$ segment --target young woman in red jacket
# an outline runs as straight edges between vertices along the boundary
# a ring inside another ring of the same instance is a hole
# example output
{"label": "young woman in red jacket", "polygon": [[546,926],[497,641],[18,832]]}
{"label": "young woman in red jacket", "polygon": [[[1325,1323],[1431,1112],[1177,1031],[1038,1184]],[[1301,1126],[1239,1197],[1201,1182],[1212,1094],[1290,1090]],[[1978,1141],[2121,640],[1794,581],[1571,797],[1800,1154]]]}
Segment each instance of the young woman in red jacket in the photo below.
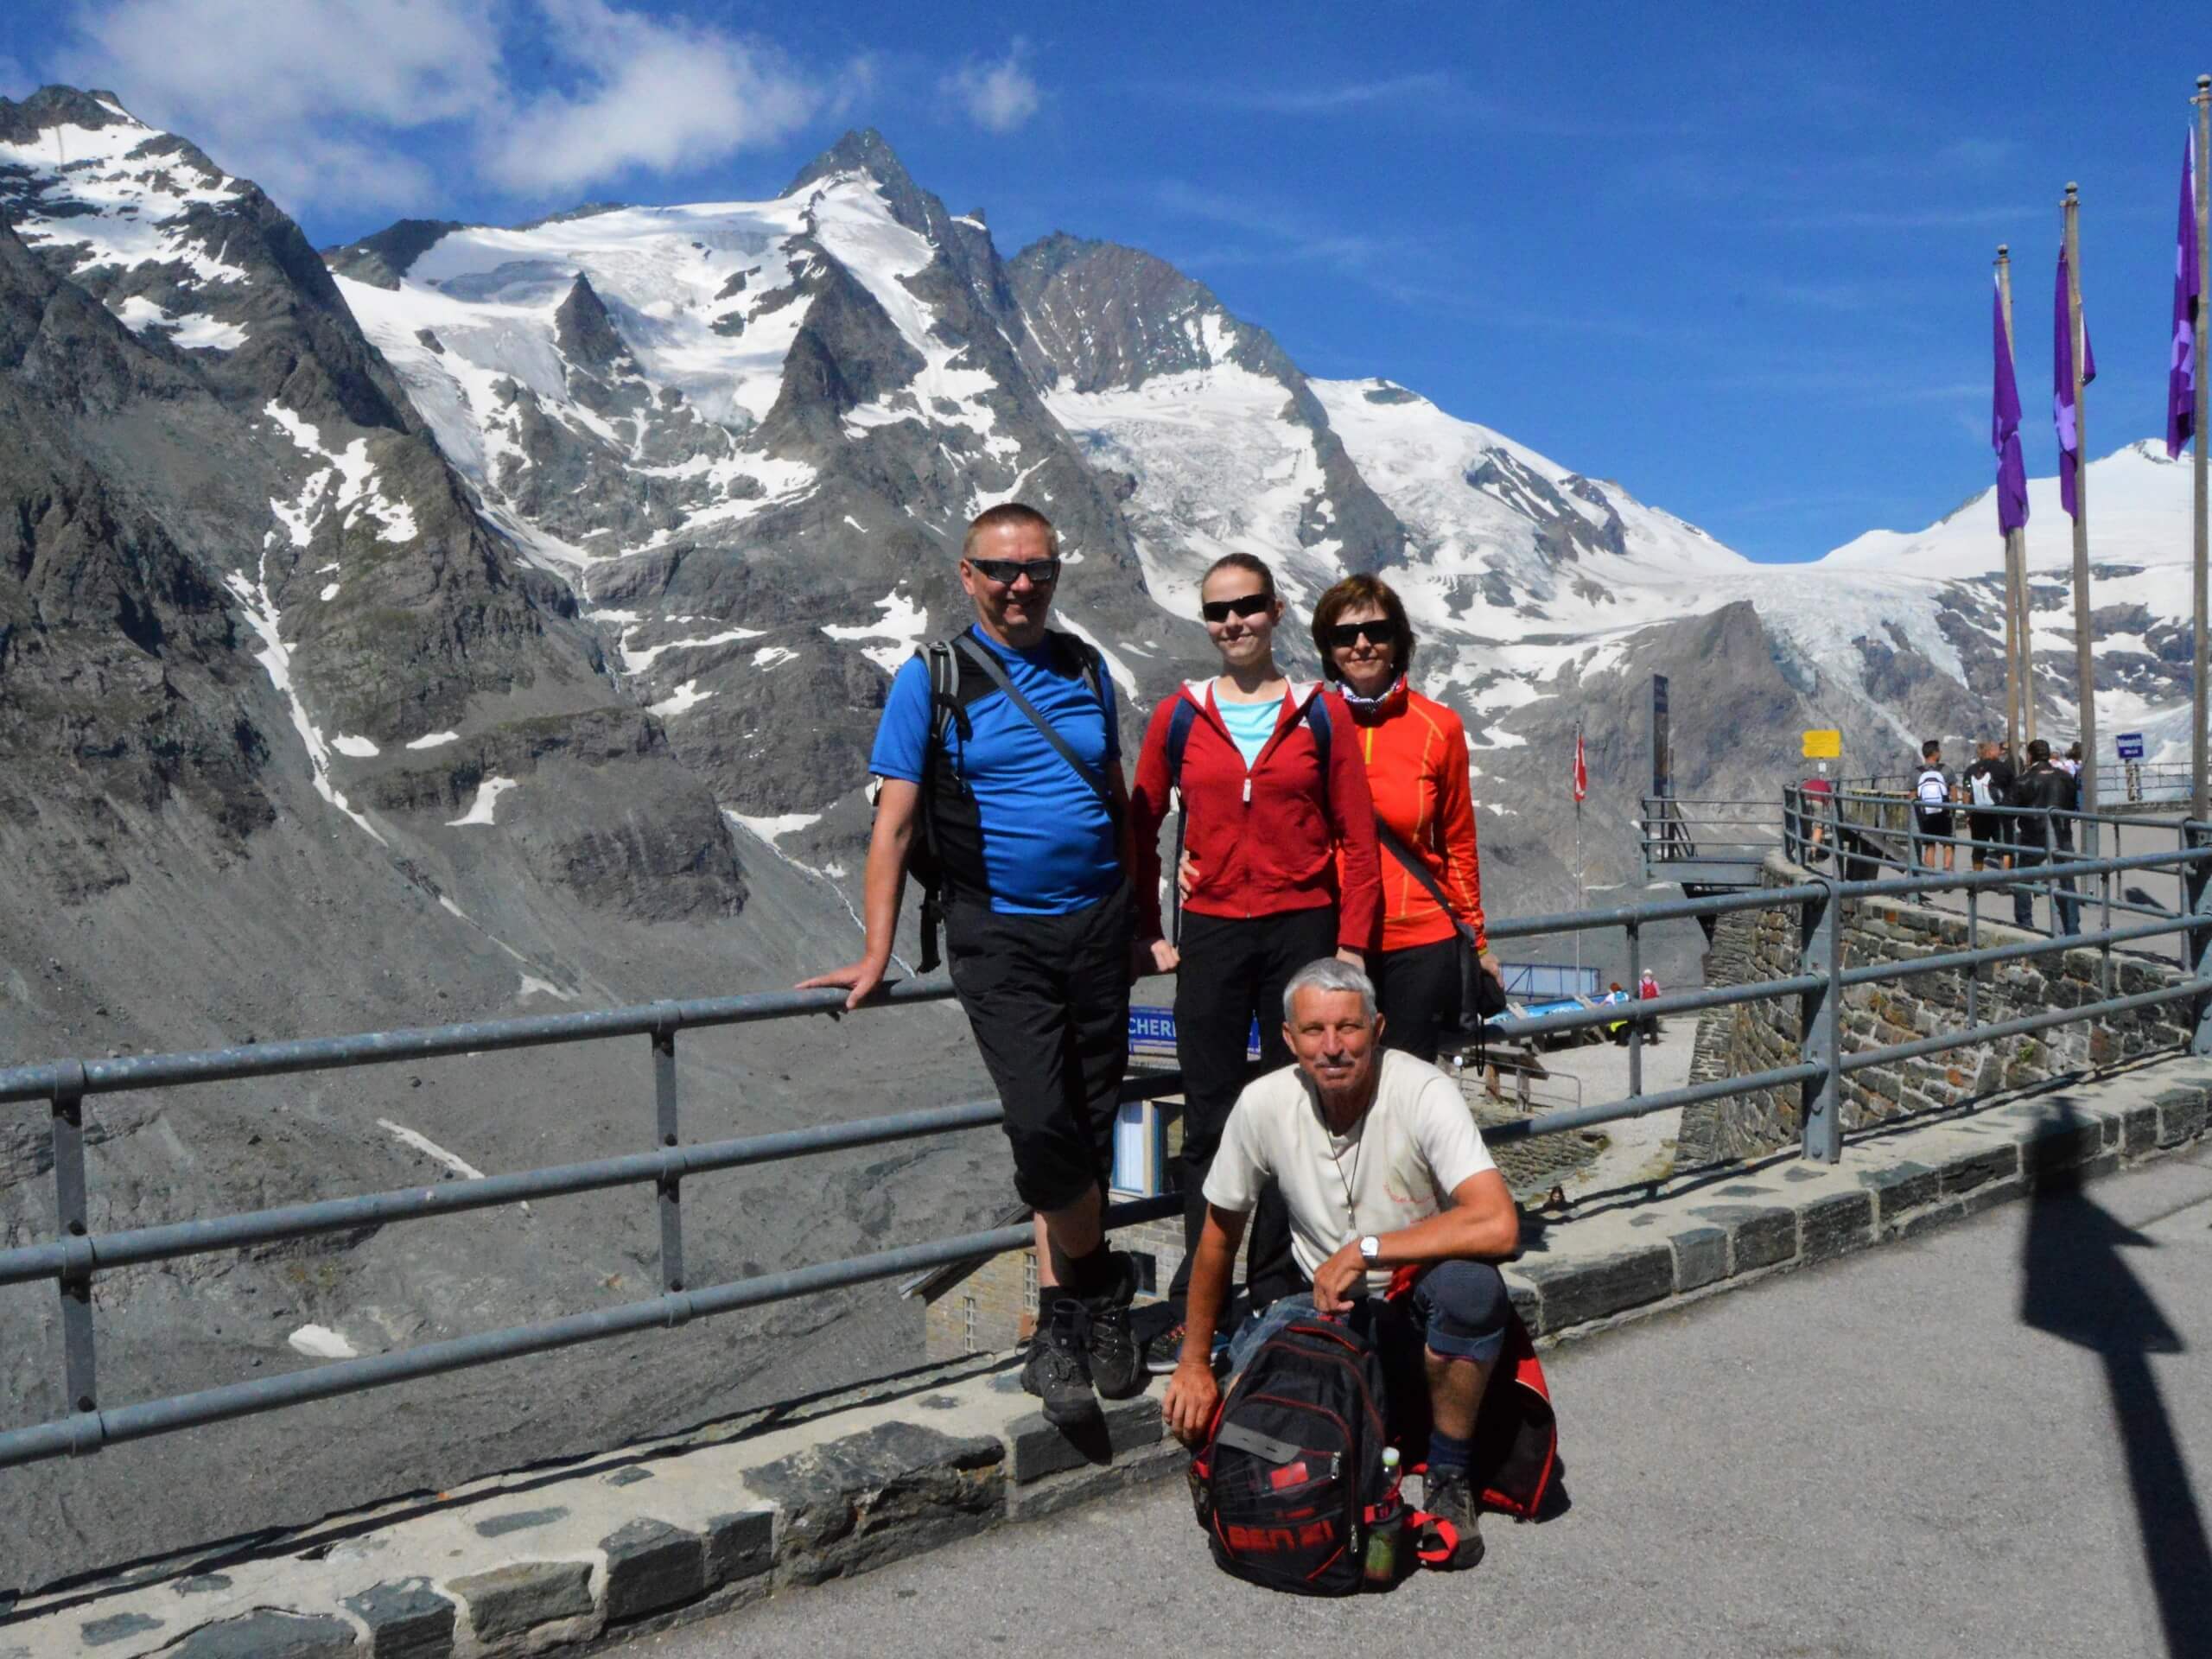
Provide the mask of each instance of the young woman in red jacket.
{"label": "young woman in red jacket", "polygon": [[[1334,952],[1357,963],[1376,941],[1379,896],[1373,808],[1352,723],[1341,699],[1319,683],[1289,681],[1274,661],[1274,636],[1284,609],[1268,565],[1249,555],[1229,554],[1211,566],[1201,585],[1202,613],[1223,671],[1212,679],[1189,683],[1154,711],[1131,791],[1139,934],[1162,969],[1179,965],[1175,1010],[1185,1101],[1180,1171],[1188,1249],[1194,1250],[1206,1210],[1202,1189],[1224,1123],[1247,1077],[1247,1036],[1256,1019],[1263,1071],[1290,1063],[1281,1037],[1283,988],[1299,968]],[[1281,1197],[1271,1194],[1253,1215],[1246,1278],[1255,1306],[1298,1283]],[[1183,847],[1192,877],[1177,941],[1161,939],[1159,830],[1178,788],[1184,816]],[[1169,1292],[1179,1313],[1188,1274],[1188,1255]]]}
{"label": "young woman in red jacket", "polygon": [[1402,602],[1387,583],[1364,575],[1346,578],[1325,593],[1316,606],[1312,632],[1326,675],[1338,683],[1349,710],[1379,823],[1421,866],[1418,875],[1386,846],[1379,850],[1382,910],[1379,949],[1367,964],[1385,1021],[1383,1044],[1433,1063],[1442,1038],[1459,1024],[1461,1001],[1459,927],[1469,929],[1485,969],[1497,974],[1485,935],[1467,747],[1463,722],[1453,710],[1413,690],[1408,680],[1415,640]]}

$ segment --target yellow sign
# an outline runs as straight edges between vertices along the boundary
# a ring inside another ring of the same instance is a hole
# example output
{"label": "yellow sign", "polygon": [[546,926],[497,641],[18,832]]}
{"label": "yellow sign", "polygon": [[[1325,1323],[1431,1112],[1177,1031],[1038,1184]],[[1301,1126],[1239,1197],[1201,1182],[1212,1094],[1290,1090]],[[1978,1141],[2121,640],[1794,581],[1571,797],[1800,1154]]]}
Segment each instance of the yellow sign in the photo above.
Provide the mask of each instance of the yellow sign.
{"label": "yellow sign", "polygon": [[1802,755],[1808,759],[1840,759],[1841,753],[1841,733],[1839,729],[1806,730],[1802,734]]}

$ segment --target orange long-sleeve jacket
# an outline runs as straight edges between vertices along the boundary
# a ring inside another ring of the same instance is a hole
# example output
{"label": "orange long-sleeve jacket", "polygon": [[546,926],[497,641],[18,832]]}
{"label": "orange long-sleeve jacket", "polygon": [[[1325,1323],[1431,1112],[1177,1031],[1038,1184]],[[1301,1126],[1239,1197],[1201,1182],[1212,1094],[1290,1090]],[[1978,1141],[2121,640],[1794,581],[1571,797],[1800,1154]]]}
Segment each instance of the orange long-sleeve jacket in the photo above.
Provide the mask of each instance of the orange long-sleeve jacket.
{"label": "orange long-sleeve jacket", "polygon": [[1379,850],[1383,912],[1378,948],[1387,951],[1436,943],[1451,937],[1455,919],[1472,928],[1479,949],[1488,949],[1481,898],[1476,827],[1471,798],[1469,756],[1463,722],[1451,709],[1414,692],[1402,683],[1376,705],[1349,704],[1377,817],[1420,856],[1452,905],[1448,916],[1387,849]]}

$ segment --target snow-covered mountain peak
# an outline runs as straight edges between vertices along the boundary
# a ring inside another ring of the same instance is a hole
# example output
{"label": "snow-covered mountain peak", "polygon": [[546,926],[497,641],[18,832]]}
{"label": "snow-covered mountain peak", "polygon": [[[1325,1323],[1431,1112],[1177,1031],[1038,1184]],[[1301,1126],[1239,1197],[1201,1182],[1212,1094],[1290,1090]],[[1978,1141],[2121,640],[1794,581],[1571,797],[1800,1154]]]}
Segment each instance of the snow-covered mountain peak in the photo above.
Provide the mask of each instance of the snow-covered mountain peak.
{"label": "snow-covered mountain peak", "polygon": [[207,291],[245,286],[253,273],[227,254],[225,224],[259,193],[222,171],[188,142],[140,122],[111,93],[52,86],[19,104],[0,99],[0,213],[55,273],[97,293],[134,333],[159,332],[181,346],[231,350],[245,342],[247,328],[193,302]]}

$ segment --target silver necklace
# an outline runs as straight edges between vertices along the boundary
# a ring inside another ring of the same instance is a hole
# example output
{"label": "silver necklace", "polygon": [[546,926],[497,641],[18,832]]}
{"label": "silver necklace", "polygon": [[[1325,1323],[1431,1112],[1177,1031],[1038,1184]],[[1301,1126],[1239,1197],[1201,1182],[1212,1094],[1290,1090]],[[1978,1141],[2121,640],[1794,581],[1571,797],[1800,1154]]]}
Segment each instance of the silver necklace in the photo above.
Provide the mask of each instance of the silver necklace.
{"label": "silver necklace", "polygon": [[[1350,1179],[1346,1178],[1341,1153],[1332,1147],[1332,1157],[1346,1198],[1348,1225],[1355,1236],[1358,1229],[1354,1193],[1359,1162],[1363,1148],[1365,1123],[1373,1109],[1371,1101],[1369,1109],[1363,1112],[1355,1127],[1358,1132],[1352,1148],[1352,1166]],[[1325,1131],[1328,1127],[1325,1115],[1324,1121]]]}

